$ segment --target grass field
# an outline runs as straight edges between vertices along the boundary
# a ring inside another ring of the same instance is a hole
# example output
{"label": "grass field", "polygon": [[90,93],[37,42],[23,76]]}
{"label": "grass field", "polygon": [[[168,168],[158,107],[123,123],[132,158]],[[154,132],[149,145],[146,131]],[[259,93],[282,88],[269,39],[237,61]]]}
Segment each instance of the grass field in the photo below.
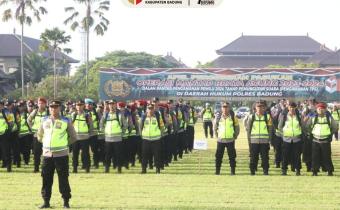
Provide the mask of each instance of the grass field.
{"label": "grass field", "polygon": [[[236,143],[237,159],[236,176],[230,176],[230,169],[226,153],[220,176],[214,176],[215,166],[214,158],[216,146],[216,140],[208,138],[208,150],[202,152],[202,158],[201,175],[198,175],[198,169],[199,151],[194,151],[178,161],[173,163],[160,174],[155,174],[155,170],[148,170],[148,174],[144,175],[140,174],[141,169],[140,165],[129,170],[123,169],[123,174],[117,174],[115,170],[111,169],[110,174],[105,174],[103,165],[98,169],[91,169],[91,174],[85,174],[83,169],[76,174],[70,173],[70,183],[73,197],[70,201],[71,208],[76,209],[328,209],[340,209],[340,143],[336,141],[332,143],[333,152],[332,156],[335,172],[333,177],[328,177],[326,173],[319,173],[319,177],[312,177],[311,172],[307,173],[304,163],[301,176],[296,177],[294,172],[289,171],[286,177],[281,176],[281,169],[274,168],[273,161],[273,150],[270,151],[270,163],[269,176],[263,176],[260,169],[256,176],[250,176],[248,150],[246,135],[242,126],[240,135]],[[28,165],[19,169],[13,167],[13,173],[7,173],[4,169],[0,169],[0,209],[35,209],[43,203],[40,192],[42,183],[40,174],[33,174],[33,165]],[[58,209],[62,207],[63,201],[59,192],[57,175],[56,173],[51,202],[52,209]],[[204,139],[202,122],[195,126],[196,131],[195,139]]]}

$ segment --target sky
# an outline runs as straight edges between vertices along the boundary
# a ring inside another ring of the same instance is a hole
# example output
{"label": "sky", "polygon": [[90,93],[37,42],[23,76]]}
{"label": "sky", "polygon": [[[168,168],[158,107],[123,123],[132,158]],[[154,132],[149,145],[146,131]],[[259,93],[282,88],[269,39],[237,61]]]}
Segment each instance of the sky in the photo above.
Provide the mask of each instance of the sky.
{"label": "sky", "polygon": [[[307,35],[331,49],[340,48],[339,0],[258,0],[224,0],[218,8],[145,9],[128,8],[122,4],[122,0],[111,0],[110,10],[105,13],[105,17],[110,20],[109,28],[103,37],[95,35],[91,29],[90,38],[90,59],[102,56],[107,52],[118,50],[124,50],[130,52],[138,52],[142,51],[156,55],[166,55],[169,51],[177,59],[181,59],[188,67],[195,67],[197,60],[204,63],[218,58],[216,51],[238,38],[241,34],[248,35]],[[46,28],[51,29],[56,26],[65,31],[67,35],[71,35],[71,41],[66,47],[73,49],[70,57],[80,60],[81,44],[81,35],[78,31],[72,31],[69,25],[64,25],[63,21],[72,14],[63,12],[65,7],[75,6],[78,11],[85,14],[85,5],[76,4],[71,0],[48,0],[39,4],[48,10],[48,14],[42,17],[40,22],[34,21],[31,27],[25,25],[24,35],[33,38],[39,38]],[[12,34],[15,27],[17,34],[21,34],[20,24],[15,20],[7,22],[0,21],[0,34]],[[0,7],[0,13],[12,6],[8,4]]]}

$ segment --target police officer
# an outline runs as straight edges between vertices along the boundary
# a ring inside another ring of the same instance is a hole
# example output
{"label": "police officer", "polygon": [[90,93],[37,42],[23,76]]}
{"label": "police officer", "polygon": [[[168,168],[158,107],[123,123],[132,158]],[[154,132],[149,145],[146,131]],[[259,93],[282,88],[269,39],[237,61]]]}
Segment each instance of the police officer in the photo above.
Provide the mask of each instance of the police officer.
{"label": "police officer", "polygon": [[[336,105],[334,105],[332,109],[331,114],[332,115],[335,122],[338,128],[339,128],[339,122],[340,114]],[[334,133],[335,140],[339,140],[338,131]]]}
{"label": "police officer", "polygon": [[21,126],[19,114],[14,110],[12,105],[13,105],[11,100],[6,100],[5,105],[6,109],[5,109],[3,114],[6,116],[8,127],[8,140],[11,150],[12,150],[14,159],[13,158],[13,163],[17,163],[16,164],[19,169],[21,166],[20,148],[19,145],[18,133],[20,132],[20,126]]}
{"label": "police officer", "polygon": [[250,165],[251,175],[255,175],[255,171],[257,171],[257,167],[259,158],[259,154],[261,155],[263,172],[264,175],[268,175],[269,164],[268,160],[269,146],[269,140],[272,134],[270,131],[270,126],[272,126],[272,121],[270,115],[264,113],[264,101],[260,100],[256,102],[256,113],[252,114],[248,122],[247,129],[248,138],[250,138]]}
{"label": "police officer", "polygon": [[21,119],[21,123],[19,135],[19,139],[20,151],[23,155],[23,160],[24,158],[25,165],[28,165],[30,157],[30,152],[29,137],[30,139],[29,132],[29,127],[27,121],[27,120],[29,113],[28,114],[26,107],[25,109],[25,104],[21,102],[18,107],[19,111],[19,115]]}
{"label": "police officer", "polygon": [[234,114],[233,117],[230,113],[230,104],[226,102],[222,104],[222,113],[217,115],[214,120],[213,127],[215,138],[217,138],[217,148],[215,156],[216,158],[216,170],[215,175],[219,175],[225,148],[227,148],[228,156],[231,169],[231,175],[235,175],[236,159],[235,141],[237,138],[240,132],[238,120]]}
{"label": "police officer", "polygon": [[50,110],[46,109],[46,104],[47,102],[45,98],[40,97],[39,99],[38,97],[37,104],[38,108],[35,109],[29,116],[27,120],[29,126],[34,134],[33,145],[34,164],[35,168],[33,172],[35,173],[39,172],[39,167],[41,159],[42,151],[42,146],[41,142],[39,142],[37,138],[37,134],[41,121],[44,117],[49,115],[49,111]]}
{"label": "police officer", "polygon": [[[167,150],[168,163],[171,163],[172,159],[172,154],[173,156],[175,149],[177,152],[177,138],[178,126],[181,122],[181,116],[178,117],[174,109],[174,101],[171,99],[167,101],[167,103],[169,111],[169,119],[172,118],[172,124],[167,128],[170,129],[170,133],[168,137],[168,143],[167,147],[168,151]],[[164,165],[167,166],[169,165]]]}
{"label": "police officer", "polygon": [[69,204],[69,200],[71,197],[71,191],[68,178],[69,172],[69,167],[68,146],[76,141],[76,134],[72,124],[67,117],[60,116],[61,106],[61,101],[52,101],[50,105],[50,111],[51,115],[43,118],[40,125],[37,134],[38,142],[42,142],[43,148],[42,175],[41,173],[43,182],[41,193],[44,200],[44,204],[39,209],[50,208],[50,204],[49,202],[51,197],[52,191],[54,172],[57,171],[59,182],[59,190],[64,200],[64,205],[62,206],[66,209],[70,208]]}
{"label": "police officer", "polygon": [[[100,157],[100,162],[105,163],[105,134],[103,130],[102,130],[100,126],[98,128],[98,139],[100,146],[99,145]],[[98,121],[100,122],[103,116],[104,112],[104,104],[101,102],[97,104],[98,110]]]}
{"label": "police officer", "polygon": [[289,112],[284,112],[280,113],[279,125],[279,129],[282,134],[283,144],[282,149],[283,153],[282,170],[282,175],[287,175],[288,164],[290,163],[293,171],[296,169],[296,175],[298,176],[300,175],[301,165],[302,141],[301,137],[302,135],[301,120],[298,114],[296,113],[297,105],[295,102],[289,102],[288,107]]}
{"label": "police officer", "polygon": [[137,152],[138,146],[138,138],[140,138],[139,127],[139,121],[140,119],[138,115],[136,115],[136,108],[134,103],[132,103],[128,105],[127,108],[131,117],[131,121],[132,125],[131,132],[130,130],[128,140],[129,142],[128,147],[129,145],[128,153],[129,151],[128,158],[129,163],[131,163],[131,167],[135,167],[135,160]]}
{"label": "police officer", "polygon": [[190,101],[186,101],[186,107],[188,111],[189,117],[187,128],[188,140],[188,148],[189,152],[192,152],[194,141],[194,137],[195,131],[194,126],[197,121],[198,117],[196,110],[191,106]]}
{"label": "police officer", "polygon": [[128,124],[121,112],[117,108],[117,101],[113,100],[108,101],[109,107],[109,112],[105,112],[102,119],[101,118],[100,125],[101,129],[105,132],[105,151],[106,155],[105,162],[105,173],[109,173],[109,169],[111,164],[111,160],[114,155],[117,162],[118,168],[118,173],[122,173],[121,169],[123,164],[123,156],[122,152],[123,146],[122,137],[128,127]]}
{"label": "police officer", "polygon": [[3,108],[4,104],[4,101],[1,100],[0,103],[0,111],[1,109],[0,116],[0,143],[2,158],[3,163],[3,167],[7,167],[7,172],[11,172],[11,156],[10,147],[7,134],[5,133],[8,132],[8,127],[5,111]]}
{"label": "police officer", "polygon": [[337,133],[338,128],[332,116],[328,113],[326,113],[326,106],[320,102],[317,106],[317,113],[310,117],[309,117],[305,126],[307,131],[312,134],[312,168],[313,176],[317,176],[320,166],[323,165],[325,170],[328,171],[328,176],[333,176],[334,167],[332,163],[331,154],[331,142],[332,134]]}
{"label": "police officer", "polygon": [[147,114],[143,116],[140,122],[140,132],[142,136],[142,172],[140,173],[145,174],[146,172],[147,164],[151,151],[154,156],[154,161],[156,168],[156,173],[160,173],[161,159],[161,143],[160,139],[164,134],[164,123],[162,118],[159,114],[159,112],[155,112],[155,104],[147,104]]}
{"label": "police officer", "polygon": [[201,112],[200,116],[203,122],[204,131],[205,133],[205,137],[208,138],[208,126],[209,128],[209,133],[212,139],[213,137],[212,120],[213,117],[214,119],[214,114],[213,110],[210,106],[210,103],[206,103],[205,106],[206,104],[205,108],[202,109]]}
{"label": "police officer", "polygon": [[88,112],[91,116],[93,123],[93,130],[91,134],[90,132],[89,138],[91,149],[91,150],[93,154],[93,162],[94,162],[93,166],[97,169],[99,168],[99,163],[100,155],[99,151],[100,143],[98,140],[98,136],[99,120],[98,114],[96,110],[95,108],[94,110],[94,104],[93,100],[86,98],[85,101],[85,105]]}
{"label": "police officer", "polygon": [[275,129],[275,137],[276,135],[275,142],[275,158],[276,168],[280,168],[280,167],[283,157],[282,153],[283,141],[282,131],[279,129],[279,125],[278,125],[281,112],[285,111],[285,112],[289,111],[287,109],[287,103],[285,99],[284,99],[280,101],[279,107],[277,110],[275,115],[274,115]]}

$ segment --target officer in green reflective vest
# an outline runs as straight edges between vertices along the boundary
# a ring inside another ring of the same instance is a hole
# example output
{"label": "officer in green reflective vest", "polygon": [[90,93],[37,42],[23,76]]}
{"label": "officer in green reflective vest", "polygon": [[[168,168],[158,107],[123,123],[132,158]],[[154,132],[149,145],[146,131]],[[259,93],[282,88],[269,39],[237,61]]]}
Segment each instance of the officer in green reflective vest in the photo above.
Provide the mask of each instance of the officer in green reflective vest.
{"label": "officer in green reflective vest", "polygon": [[[336,105],[334,105],[332,109],[331,114],[332,115],[335,122],[338,128],[339,128],[339,122],[340,114],[338,109]],[[338,132],[339,131],[335,132],[334,136],[335,138],[335,140],[339,140]]]}
{"label": "officer in green reflective vest", "polygon": [[38,129],[37,135],[39,142],[42,142],[43,148],[42,173],[41,175],[43,182],[41,193],[45,203],[39,208],[50,208],[50,200],[52,192],[53,179],[55,171],[57,171],[59,183],[59,190],[64,200],[64,208],[69,210],[69,200],[71,197],[71,191],[68,178],[69,174],[69,165],[68,146],[76,141],[76,134],[71,121],[66,117],[60,116],[61,106],[61,101],[51,101],[50,106],[50,111],[51,115],[43,118]]}
{"label": "officer in green reflective vest", "polygon": [[228,156],[231,169],[231,175],[235,175],[236,159],[235,141],[239,134],[240,130],[238,120],[234,114],[233,118],[230,114],[230,104],[226,102],[222,104],[222,113],[216,116],[213,124],[213,128],[215,136],[217,139],[217,148],[215,156],[216,158],[216,170],[215,175],[219,175],[223,157],[224,155],[225,148],[227,148]]}
{"label": "officer in green reflective vest", "polygon": [[301,156],[303,144],[302,143],[302,134],[301,121],[300,117],[296,114],[297,104],[291,101],[288,105],[289,112],[284,111],[280,114],[279,119],[279,123],[278,127],[282,134],[283,143],[282,148],[283,155],[282,166],[282,175],[287,175],[288,164],[291,164],[292,171],[296,171],[296,175],[300,177],[301,163]]}
{"label": "officer in green reflective vest", "polygon": [[[100,145],[99,148],[100,158],[100,162],[104,163],[105,161],[105,134],[103,130],[102,130],[99,125],[98,130],[98,140]],[[105,103],[101,102],[97,104],[98,110],[98,121],[100,122],[103,116],[104,112],[104,104]]]}
{"label": "officer in green reflective vest", "polygon": [[38,141],[37,136],[37,132],[40,125],[41,121],[44,117],[49,115],[49,111],[46,108],[47,100],[41,97],[39,98],[38,99],[38,108],[33,111],[29,116],[27,120],[29,126],[33,132],[34,134],[33,146],[34,162],[35,170],[34,168],[34,173],[40,172],[39,171],[39,167],[41,159],[42,151],[42,144]]}
{"label": "officer in green reflective vest", "polygon": [[187,126],[187,130],[188,146],[188,151],[191,152],[192,152],[193,148],[194,140],[195,131],[194,126],[197,121],[198,117],[196,110],[191,106],[190,101],[186,101],[186,108],[188,112],[188,118],[189,118]]}
{"label": "officer in green reflective vest", "polygon": [[272,120],[269,114],[264,114],[264,107],[265,103],[261,100],[256,102],[256,113],[251,115],[247,125],[247,130],[248,138],[250,138],[250,165],[251,175],[255,175],[255,171],[257,171],[257,167],[260,153],[261,157],[262,163],[261,165],[263,169],[263,174],[268,175],[269,164],[268,157],[269,149],[270,145],[269,144],[269,140],[272,135],[271,131],[270,126],[272,126]]}
{"label": "officer in green reflective vest", "polygon": [[29,114],[25,108],[25,103],[19,103],[18,107],[19,111],[19,115],[21,119],[21,125],[19,135],[19,139],[20,151],[23,155],[23,160],[24,158],[25,165],[28,165],[30,157],[29,137],[29,130],[30,130],[28,125],[27,120]]}
{"label": "officer in green reflective vest", "polygon": [[152,153],[154,157],[154,161],[156,168],[156,173],[160,173],[161,161],[161,143],[160,139],[164,134],[164,123],[159,113],[154,110],[155,105],[151,103],[147,105],[147,114],[143,115],[139,123],[140,131],[142,138],[142,174],[145,174],[150,153]]}
{"label": "officer in green reflective vest", "polygon": [[[172,128],[171,129],[170,134],[168,138],[169,138],[168,151],[168,163],[171,163],[173,154],[175,155],[174,151],[175,153],[175,150],[177,155],[177,140],[178,126],[181,122],[182,117],[180,116],[179,118],[176,114],[176,112],[174,109],[174,101],[171,99],[167,101],[167,103],[169,110],[170,117],[168,118],[170,119],[171,116],[172,120],[172,125],[170,125],[168,129]],[[166,164],[165,166],[167,166]]]}
{"label": "officer in green reflective vest", "polygon": [[317,113],[310,117],[308,119],[305,126],[305,129],[312,134],[312,168],[313,176],[317,176],[319,171],[320,166],[323,164],[324,170],[328,171],[328,176],[333,176],[334,167],[332,162],[331,155],[331,146],[332,136],[338,129],[333,117],[328,113],[326,113],[326,107],[323,103],[318,103],[316,108]]}
{"label": "officer in green reflective vest", "polygon": [[206,103],[205,106],[206,107],[201,110],[200,116],[203,122],[203,126],[206,139],[207,137],[208,139],[208,126],[209,128],[209,133],[212,139],[213,138],[212,119],[213,117],[214,119],[214,114],[213,110],[210,106],[210,103]]}
{"label": "officer in green reflective vest", "polygon": [[77,140],[73,146],[73,156],[72,161],[73,169],[73,173],[77,173],[77,168],[79,164],[79,155],[80,149],[82,150],[82,154],[81,155],[83,162],[83,168],[85,168],[85,173],[90,173],[91,160],[90,158],[89,147],[90,143],[89,136],[93,131],[93,123],[92,118],[89,114],[84,112],[84,101],[82,100],[78,100],[76,104],[77,111],[73,113],[72,112],[71,119],[73,124],[76,132],[77,138]]}
{"label": "officer in green reflective vest", "polygon": [[94,104],[93,100],[87,98],[86,97],[85,102],[86,110],[87,108],[89,114],[91,115],[93,123],[93,129],[92,133],[89,134],[89,138],[92,154],[93,152],[93,162],[94,162],[93,166],[97,169],[99,168],[99,164],[100,152],[99,154],[100,143],[98,140],[98,135],[99,123],[98,114],[96,110],[95,108],[94,110]]}
{"label": "officer in green reflective vest", "polygon": [[6,136],[6,132],[8,132],[8,126],[7,122],[5,118],[6,117],[4,111],[3,106],[4,108],[4,101],[1,100],[0,103],[0,111],[1,109],[0,116],[0,143],[2,159],[3,163],[3,167],[7,167],[7,172],[11,172],[11,156],[10,147],[7,135]]}

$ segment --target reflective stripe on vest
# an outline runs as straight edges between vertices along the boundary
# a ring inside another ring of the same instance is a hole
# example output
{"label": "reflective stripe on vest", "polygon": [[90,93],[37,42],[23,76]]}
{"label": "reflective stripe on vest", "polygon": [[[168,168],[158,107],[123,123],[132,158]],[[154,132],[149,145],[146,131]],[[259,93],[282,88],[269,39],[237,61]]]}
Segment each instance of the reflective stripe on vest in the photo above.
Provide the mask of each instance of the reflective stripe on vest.
{"label": "reflective stripe on vest", "polygon": [[230,115],[226,118],[223,116],[221,116],[221,118],[219,122],[218,131],[217,129],[218,137],[218,138],[229,139],[233,138],[234,136],[234,130],[233,121]]}
{"label": "reflective stripe on vest", "polygon": [[23,114],[21,116],[21,123],[19,135],[29,134],[29,131],[28,126],[26,122],[25,115],[25,113],[27,117],[27,113],[23,112]]}
{"label": "reflective stripe on vest", "polygon": [[333,118],[335,121],[339,121],[339,116],[337,112],[338,111],[332,111],[331,113],[333,117]]}
{"label": "reflective stripe on vest", "polygon": [[63,119],[59,119],[54,122],[54,125],[51,118],[43,121],[44,136],[43,137],[43,149],[44,149],[51,152],[56,152],[66,150],[68,149],[68,140],[67,130],[68,120]]}
{"label": "reflective stripe on vest", "polygon": [[[89,135],[89,130],[86,120],[85,114],[77,114],[76,118],[74,122],[74,126],[76,133],[78,136],[82,136]],[[74,117],[75,113],[72,114],[72,120]]]}
{"label": "reflective stripe on vest", "polygon": [[119,113],[118,116],[119,119],[117,119],[117,114],[115,113],[111,114],[110,112],[107,116],[106,124],[104,125],[105,127],[105,137],[111,138],[114,137],[121,137],[122,135],[122,128],[119,123],[118,120],[122,123],[122,117]]}
{"label": "reflective stripe on vest", "polygon": [[[260,119],[255,113],[255,120],[254,120],[252,129],[250,134],[251,138],[269,138],[269,132],[268,134],[267,124],[265,123],[264,116],[260,116],[262,117]],[[267,113],[267,118],[269,121],[270,117]],[[252,116],[250,116],[250,119],[252,119]]]}
{"label": "reflective stripe on vest", "polygon": [[302,133],[301,128],[299,124],[299,122],[296,116],[294,115],[292,118],[288,113],[287,117],[288,121],[285,122],[285,125],[283,129],[283,135],[288,137],[292,137],[301,135]]}
{"label": "reflective stripe on vest", "polygon": [[98,128],[97,117],[94,112],[90,112],[91,114],[92,119],[93,123],[93,131],[98,131]]}
{"label": "reflective stripe on vest", "polygon": [[194,110],[190,108],[188,109],[192,112],[189,113],[189,120],[190,118],[188,125],[189,126],[194,126],[194,120],[193,116],[194,114]]}
{"label": "reflective stripe on vest", "polygon": [[8,125],[2,113],[0,113],[0,135],[3,135],[8,128]]}
{"label": "reflective stripe on vest", "polygon": [[158,124],[156,116],[151,118],[147,117],[145,120],[142,132],[142,138],[146,140],[157,140],[161,138],[161,129],[160,131]]}
{"label": "reflective stripe on vest", "polygon": [[[322,117],[318,116],[318,121],[314,126],[312,132],[313,136],[317,139],[326,139],[331,134],[331,130],[329,126],[328,125],[327,121],[327,117]],[[314,124],[315,118],[313,118],[312,121],[312,125]]]}
{"label": "reflective stripe on vest", "polygon": [[203,121],[211,121],[212,115],[212,111],[210,107],[209,109],[205,109],[205,111],[203,117]]}
{"label": "reflective stripe on vest", "polygon": [[44,118],[46,115],[46,111],[45,111],[40,114],[39,110],[36,110],[36,115],[34,119],[34,124],[33,122],[32,130],[33,132],[37,132],[39,128],[42,118]]}

